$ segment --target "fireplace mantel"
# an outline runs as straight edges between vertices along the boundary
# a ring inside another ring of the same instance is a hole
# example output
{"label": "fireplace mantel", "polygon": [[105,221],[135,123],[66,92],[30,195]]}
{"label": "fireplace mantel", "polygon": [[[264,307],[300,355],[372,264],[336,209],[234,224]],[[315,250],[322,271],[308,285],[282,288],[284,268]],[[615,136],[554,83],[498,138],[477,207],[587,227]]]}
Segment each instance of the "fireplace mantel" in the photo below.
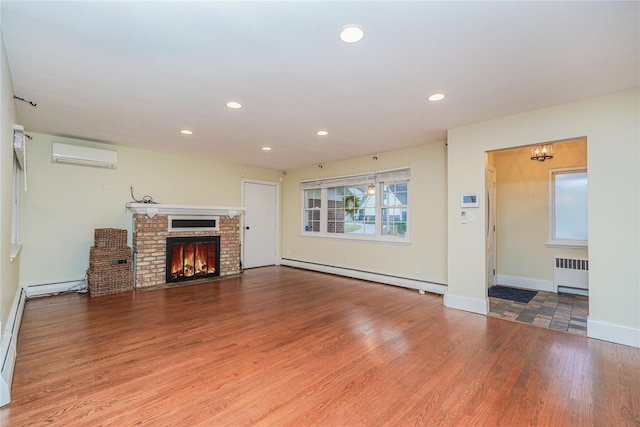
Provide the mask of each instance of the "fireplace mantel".
{"label": "fireplace mantel", "polygon": [[188,205],[156,204],[158,203],[127,203],[126,207],[134,213],[146,215],[151,218],[157,215],[225,215],[230,218],[234,218],[244,212],[245,208],[241,207],[226,207],[210,206]]}

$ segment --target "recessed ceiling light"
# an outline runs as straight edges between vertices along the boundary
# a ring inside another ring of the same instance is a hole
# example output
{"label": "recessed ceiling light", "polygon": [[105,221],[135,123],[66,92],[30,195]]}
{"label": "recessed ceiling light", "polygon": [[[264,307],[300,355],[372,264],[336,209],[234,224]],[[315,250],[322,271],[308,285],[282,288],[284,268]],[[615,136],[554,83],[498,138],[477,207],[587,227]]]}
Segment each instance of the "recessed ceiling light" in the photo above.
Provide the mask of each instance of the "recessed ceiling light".
{"label": "recessed ceiling light", "polygon": [[193,134],[193,132],[187,129],[184,129],[180,131],[182,134],[189,135]]}
{"label": "recessed ceiling light", "polygon": [[329,132],[325,130],[320,130],[315,133],[319,136],[324,136],[328,135]]}
{"label": "recessed ceiling light", "polygon": [[446,95],[441,93],[437,93],[428,97],[428,100],[433,102],[443,100],[446,96]]}
{"label": "recessed ceiling light", "polygon": [[231,101],[226,103],[226,106],[232,109],[240,109],[242,106],[239,102]]}
{"label": "recessed ceiling light", "polygon": [[349,25],[341,30],[340,34],[340,38],[343,42],[348,43],[356,43],[360,41],[364,36],[364,32],[362,28],[358,26],[353,25]]}
{"label": "recessed ceiling light", "polygon": [[263,149],[261,150],[266,151],[271,151],[271,147],[267,146],[265,146],[261,148]]}

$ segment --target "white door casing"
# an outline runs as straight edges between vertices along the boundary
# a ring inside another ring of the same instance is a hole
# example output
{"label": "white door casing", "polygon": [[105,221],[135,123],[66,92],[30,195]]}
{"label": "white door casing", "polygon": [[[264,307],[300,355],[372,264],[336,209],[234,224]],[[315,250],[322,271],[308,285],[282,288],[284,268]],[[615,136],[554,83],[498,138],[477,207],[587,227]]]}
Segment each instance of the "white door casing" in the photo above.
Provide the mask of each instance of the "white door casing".
{"label": "white door casing", "polygon": [[488,165],[486,173],[486,195],[487,217],[486,242],[486,258],[487,288],[496,284],[497,253],[496,248],[496,169]]}
{"label": "white door casing", "polygon": [[243,268],[250,268],[278,264],[279,230],[279,183],[267,181],[243,180],[243,203],[245,210],[242,227],[243,245]]}

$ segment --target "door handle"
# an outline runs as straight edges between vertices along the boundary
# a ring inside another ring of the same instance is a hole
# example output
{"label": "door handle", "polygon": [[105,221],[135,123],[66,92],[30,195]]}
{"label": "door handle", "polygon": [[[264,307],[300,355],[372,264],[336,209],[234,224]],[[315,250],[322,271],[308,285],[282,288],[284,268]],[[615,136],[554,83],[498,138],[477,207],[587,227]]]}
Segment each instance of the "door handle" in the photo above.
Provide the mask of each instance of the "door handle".
{"label": "door handle", "polygon": [[248,226],[246,226],[245,229],[248,230],[251,228]]}

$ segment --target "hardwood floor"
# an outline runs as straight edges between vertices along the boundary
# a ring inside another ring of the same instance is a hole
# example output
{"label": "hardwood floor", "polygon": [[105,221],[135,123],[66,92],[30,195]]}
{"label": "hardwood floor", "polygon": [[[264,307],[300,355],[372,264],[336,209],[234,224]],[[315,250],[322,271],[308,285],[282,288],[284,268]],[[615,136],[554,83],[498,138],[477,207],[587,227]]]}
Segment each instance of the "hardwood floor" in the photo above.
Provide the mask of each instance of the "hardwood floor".
{"label": "hardwood floor", "polygon": [[118,425],[181,426],[261,425],[272,426],[394,426],[398,425],[523,426],[640,426],[640,350],[566,333],[445,308],[441,296],[286,267],[267,267],[245,271],[243,276],[201,284],[93,298],[76,294],[28,300],[19,337],[11,404],[0,409],[1,426],[43,425],[104,426]]}

